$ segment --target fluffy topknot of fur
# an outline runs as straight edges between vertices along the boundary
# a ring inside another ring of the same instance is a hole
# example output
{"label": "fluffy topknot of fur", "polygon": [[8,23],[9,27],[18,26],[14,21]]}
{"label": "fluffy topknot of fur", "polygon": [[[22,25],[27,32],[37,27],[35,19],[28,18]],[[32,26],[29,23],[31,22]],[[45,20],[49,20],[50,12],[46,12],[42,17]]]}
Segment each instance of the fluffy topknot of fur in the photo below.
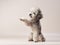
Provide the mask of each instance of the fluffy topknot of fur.
{"label": "fluffy topknot of fur", "polygon": [[31,13],[35,13],[38,14],[36,13],[41,12],[40,9],[40,8],[31,8],[30,11]]}

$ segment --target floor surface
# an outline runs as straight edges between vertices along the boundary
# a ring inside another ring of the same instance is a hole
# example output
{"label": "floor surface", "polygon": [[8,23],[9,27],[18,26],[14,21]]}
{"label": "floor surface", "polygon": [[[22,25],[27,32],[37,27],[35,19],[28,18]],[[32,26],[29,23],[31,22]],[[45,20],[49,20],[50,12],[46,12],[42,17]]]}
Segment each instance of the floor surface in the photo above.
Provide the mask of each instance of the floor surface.
{"label": "floor surface", "polygon": [[60,45],[60,34],[46,34],[44,35],[46,39],[46,41],[44,42],[29,42],[28,40],[28,36],[23,35],[23,36],[11,37],[1,37],[0,40],[0,45]]}

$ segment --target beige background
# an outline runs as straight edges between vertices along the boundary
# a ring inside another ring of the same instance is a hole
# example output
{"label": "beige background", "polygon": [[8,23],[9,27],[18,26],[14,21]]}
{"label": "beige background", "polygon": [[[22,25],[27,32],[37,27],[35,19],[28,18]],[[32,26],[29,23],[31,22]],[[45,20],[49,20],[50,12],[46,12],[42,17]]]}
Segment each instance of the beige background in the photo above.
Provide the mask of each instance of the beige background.
{"label": "beige background", "polygon": [[29,18],[28,15],[29,9],[33,7],[39,7],[41,10],[44,18],[42,20],[41,18],[42,32],[45,33],[56,33],[57,34],[58,33],[59,35],[60,31],[60,0],[0,0],[0,37],[3,36],[16,36],[25,35],[26,34],[27,36],[30,31],[30,27],[29,29],[28,27],[24,25],[25,24],[20,21],[19,22],[19,18],[23,17],[28,18]]}

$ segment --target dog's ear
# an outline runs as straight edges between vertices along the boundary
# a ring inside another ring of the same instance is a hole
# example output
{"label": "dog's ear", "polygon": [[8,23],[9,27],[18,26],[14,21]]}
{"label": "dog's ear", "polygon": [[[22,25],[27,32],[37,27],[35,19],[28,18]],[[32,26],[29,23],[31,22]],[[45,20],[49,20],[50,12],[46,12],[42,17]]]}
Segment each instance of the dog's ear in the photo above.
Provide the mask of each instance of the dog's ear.
{"label": "dog's ear", "polygon": [[40,10],[38,10],[37,19],[39,20],[43,18],[43,16]]}
{"label": "dog's ear", "polygon": [[43,18],[43,16],[40,9],[39,8],[37,16],[38,20]]}
{"label": "dog's ear", "polygon": [[43,18],[43,16],[41,14],[37,16],[36,19],[39,20]]}
{"label": "dog's ear", "polygon": [[41,15],[40,13],[38,16],[39,19],[42,19],[43,17],[42,13]]}

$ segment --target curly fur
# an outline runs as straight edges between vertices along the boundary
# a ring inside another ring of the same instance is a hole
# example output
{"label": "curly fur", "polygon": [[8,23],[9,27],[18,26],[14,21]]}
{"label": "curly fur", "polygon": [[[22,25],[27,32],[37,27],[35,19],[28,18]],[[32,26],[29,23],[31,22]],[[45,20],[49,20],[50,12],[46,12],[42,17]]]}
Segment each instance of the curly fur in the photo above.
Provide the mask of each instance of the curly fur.
{"label": "curly fur", "polygon": [[32,31],[29,37],[29,41],[35,41],[36,42],[41,41],[45,41],[45,39],[41,32],[41,25],[39,20],[43,18],[42,13],[41,15],[41,10],[38,8],[33,8],[32,10],[31,8],[31,13],[29,15],[31,19],[30,20],[24,19],[19,19],[24,22],[29,26],[31,27]]}

